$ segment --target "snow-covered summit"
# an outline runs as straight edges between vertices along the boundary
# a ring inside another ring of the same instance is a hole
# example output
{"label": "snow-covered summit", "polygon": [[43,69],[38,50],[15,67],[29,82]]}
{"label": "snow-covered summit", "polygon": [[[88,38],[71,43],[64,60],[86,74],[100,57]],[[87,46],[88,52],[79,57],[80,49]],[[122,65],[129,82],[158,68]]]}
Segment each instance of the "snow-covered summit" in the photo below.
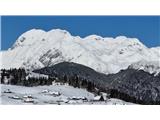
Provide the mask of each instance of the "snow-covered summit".
{"label": "snow-covered summit", "polygon": [[90,35],[84,38],[86,40],[104,40],[104,38],[100,36],[93,34],[95,35]]}
{"label": "snow-covered summit", "polygon": [[[15,43],[12,47],[12,49],[17,48],[15,47],[29,46],[35,44],[37,44],[37,42],[44,41],[50,37],[54,37],[58,39],[60,36],[60,39],[64,37],[65,36],[70,36],[70,33],[65,30],[55,29],[51,30],[47,32],[43,30],[39,29],[32,29],[24,33],[17,39]],[[54,38],[53,40],[55,40]]]}
{"label": "snow-covered summit", "polygon": [[12,49],[16,48],[21,46],[22,47],[26,45],[30,45],[34,44],[35,41],[34,41],[36,37],[37,36],[41,36],[45,34],[46,32],[42,30],[38,29],[32,29],[24,33],[19,37],[11,48]]}
{"label": "snow-covered summit", "polygon": [[120,36],[115,38],[107,37],[103,37],[96,35],[91,35],[87,37],[83,38],[76,36],[72,36],[68,31],[59,29],[54,29],[47,32],[43,30],[37,29],[33,29],[24,33],[18,38],[13,46],[7,51],[0,52],[2,59],[2,68],[7,68],[5,69],[23,67],[27,69],[31,69],[31,70],[40,68],[53,65],[65,61],[78,63],[92,68],[97,71],[104,73],[116,73],[122,69],[126,69],[131,64],[142,60],[153,61],[159,61],[160,55],[159,51],[159,47],[155,48],[148,48],[144,45],[136,38],[128,38],[124,36]]}

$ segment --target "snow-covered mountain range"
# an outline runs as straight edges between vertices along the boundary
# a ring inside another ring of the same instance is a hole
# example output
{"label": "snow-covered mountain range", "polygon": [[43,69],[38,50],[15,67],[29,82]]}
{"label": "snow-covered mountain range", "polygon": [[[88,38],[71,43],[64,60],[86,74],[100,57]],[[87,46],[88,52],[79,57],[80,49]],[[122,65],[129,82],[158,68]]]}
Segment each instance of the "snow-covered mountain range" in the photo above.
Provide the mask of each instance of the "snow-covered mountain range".
{"label": "snow-covered mountain range", "polygon": [[33,29],[26,32],[19,37],[11,48],[6,51],[2,51],[0,52],[2,59],[1,68],[7,68],[5,69],[23,67],[32,70],[42,68],[48,66],[54,65],[63,61],[78,63],[90,67],[99,72],[106,73],[104,74],[116,73],[123,69],[130,67],[137,69],[142,69],[151,73],[155,73],[160,72],[160,47],[148,48],[137,39],[135,38],[128,38],[124,36],[120,36],[115,38],[96,36],[98,35],[91,35],[84,38],[77,36],[73,36],[65,30],[55,29],[47,32],[39,29]]}

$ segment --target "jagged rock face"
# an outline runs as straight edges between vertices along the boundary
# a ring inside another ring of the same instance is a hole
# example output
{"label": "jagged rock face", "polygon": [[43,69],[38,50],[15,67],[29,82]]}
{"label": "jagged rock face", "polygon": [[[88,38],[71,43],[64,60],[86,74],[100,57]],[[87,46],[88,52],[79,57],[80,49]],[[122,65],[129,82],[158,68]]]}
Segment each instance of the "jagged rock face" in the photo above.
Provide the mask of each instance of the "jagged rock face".
{"label": "jagged rock face", "polygon": [[68,79],[75,75],[77,75],[80,79],[81,80],[85,79],[91,81],[95,84],[100,88],[107,91],[114,90],[118,91],[119,93],[115,95],[112,96],[118,98],[131,102],[134,102],[144,104],[160,104],[160,74],[155,75],[150,73],[143,70],[138,70],[131,68],[125,69],[127,70],[122,70],[119,72],[115,74],[106,75],[101,73],[99,73],[88,67],[79,64],[73,63],[63,62],[50,67],[43,68],[39,70],[35,70],[34,72],[45,74],[51,76],[55,76],[55,75],[59,78],[61,78],[65,76],[63,75],[67,75]]}
{"label": "jagged rock face", "polygon": [[108,37],[102,38],[101,36],[93,35],[83,38],[77,36],[73,36],[68,32],[64,30],[57,29],[46,32],[46,31],[35,29],[28,31],[20,36],[12,47],[7,51],[1,52],[2,56],[2,68],[7,68],[5,69],[23,67],[27,69],[31,69],[32,70],[41,68],[54,65],[58,63],[66,61],[69,62],[73,62],[81,64],[89,67],[99,72],[106,73],[104,74],[116,73],[123,69],[125,69],[133,63],[140,61],[160,61],[159,59],[160,55],[159,51],[159,47],[155,48],[148,48],[144,45],[136,38],[129,38],[121,36],[114,38],[106,38]]}

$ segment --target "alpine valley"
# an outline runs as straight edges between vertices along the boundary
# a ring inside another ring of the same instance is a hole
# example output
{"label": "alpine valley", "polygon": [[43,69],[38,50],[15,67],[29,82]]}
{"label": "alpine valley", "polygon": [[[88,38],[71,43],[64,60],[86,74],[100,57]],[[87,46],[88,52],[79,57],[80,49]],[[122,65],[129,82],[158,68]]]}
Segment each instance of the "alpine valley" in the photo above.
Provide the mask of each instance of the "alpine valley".
{"label": "alpine valley", "polygon": [[[134,104],[132,103],[141,104],[160,104],[160,47],[148,48],[136,38],[128,38],[124,36],[119,36],[115,38],[92,35],[82,38],[78,36],[72,36],[67,30],[55,29],[47,32],[39,29],[32,29],[22,34],[16,41],[12,47],[5,51],[0,51],[1,61],[1,86],[2,90],[1,95],[1,100],[2,104],[19,104],[26,103],[26,99],[24,100],[23,95],[27,94],[27,90],[30,88],[29,94],[33,95],[27,98],[32,100],[28,103],[31,103],[36,99],[33,103],[42,104],[94,104]],[[18,100],[23,100],[23,102],[14,102]],[[46,89],[44,94],[43,88]],[[20,93],[21,89],[24,93]],[[25,93],[23,89],[26,89]]]}

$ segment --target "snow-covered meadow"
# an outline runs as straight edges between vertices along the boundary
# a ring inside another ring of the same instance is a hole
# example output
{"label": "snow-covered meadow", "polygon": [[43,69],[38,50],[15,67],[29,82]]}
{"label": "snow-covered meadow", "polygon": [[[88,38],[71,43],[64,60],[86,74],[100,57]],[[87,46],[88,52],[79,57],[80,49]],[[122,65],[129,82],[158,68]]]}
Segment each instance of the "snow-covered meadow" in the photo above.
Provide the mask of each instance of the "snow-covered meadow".
{"label": "snow-covered meadow", "polygon": [[40,105],[47,104],[52,104],[59,105],[72,104],[70,105],[77,104],[75,105],[84,104],[89,105],[91,104],[96,105],[94,104],[102,105],[100,104],[106,105],[104,104],[111,105],[129,105],[133,103],[131,103],[125,102],[121,100],[112,98],[105,101],[96,101],[94,100],[95,98],[94,94],[91,93],[83,89],[75,88],[70,86],[64,85],[57,85],[45,86],[31,87],[27,87],[10,85],[6,85],[0,84],[1,90],[0,99],[0,103],[3,105],[31,105],[36,104]]}

